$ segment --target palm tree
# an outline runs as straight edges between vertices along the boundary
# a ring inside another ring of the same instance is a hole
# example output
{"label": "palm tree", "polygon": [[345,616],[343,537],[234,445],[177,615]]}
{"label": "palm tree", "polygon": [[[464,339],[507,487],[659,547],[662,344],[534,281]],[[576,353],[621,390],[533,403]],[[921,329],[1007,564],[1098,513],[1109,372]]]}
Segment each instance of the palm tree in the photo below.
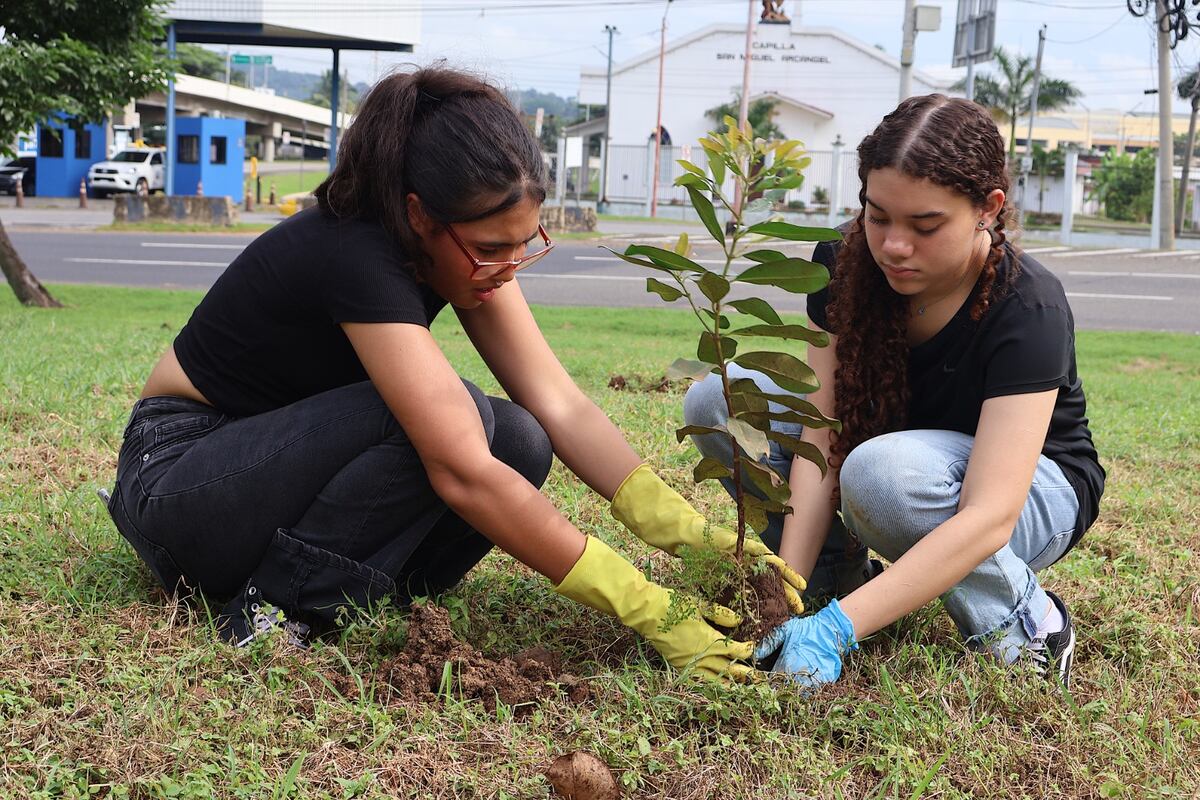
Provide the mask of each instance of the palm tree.
{"label": "palm tree", "polygon": [[1184,154],[1178,200],[1176,206],[1175,233],[1178,237],[1182,229],[1189,183],[1189,175],[1196,133],[1197,113],[1200,108],[1200,67],[1191,70],[1178,81],[1177,92],[1179,97],[1191,102],[1191,112],[1186,146]]}
{"label": "palm tree", "polygon": [[[1000,72],[996,75],[980,75],[975,78],[974,101],[988,108],[997,121],[1009,123],[1010,134],[1008,138],[1010,163],[1014,160],[1017,118],[1021,115],[1029,113],[1034,73],[1031,57],[1022,55],[1011,56],[1001,47],[996,47],[995,56]],[[1056,79],[1041,75],[1038,89],[1038,111],[1050,111],[1063,108],[1082,96],[1082,91],[1066,80]],[[953,90],[965,91],[965,79],[954,85]]]}
{"label": "palm tree", "polygon": [[[776,140],[787,138],[774,121],[778,101],[768,96],[752,100],[748,106],[747,120],[750,124],[755,137],[767,140]],[[720,125],[726,116],[738,119],[740,108],[740,91],[736,91],[731,101],[705,111],[705,115]]]}

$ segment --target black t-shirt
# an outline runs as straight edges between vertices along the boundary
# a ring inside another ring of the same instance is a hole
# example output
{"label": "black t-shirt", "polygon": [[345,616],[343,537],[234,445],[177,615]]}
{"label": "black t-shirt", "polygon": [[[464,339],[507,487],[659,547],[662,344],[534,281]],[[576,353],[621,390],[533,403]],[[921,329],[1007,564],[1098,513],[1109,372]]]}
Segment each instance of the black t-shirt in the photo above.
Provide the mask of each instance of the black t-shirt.
{"label": "black t-shirt", "polygon": [[[1073,543],[1095,521],[1106,475],[1098,460],[1088,425],[1085,396],[1077,373],[1073,316],[1059,280],[1031,256],[1015,253],[1008,244],[998,268],[997,284],[1001,286],[1018,258],[1020,271],[1005,295],[994,298],[985,316],[978,323],[969,316],[978,287],[949,322],[933,338],[909,349],[910,405],[906,429],[950,429],[975,436],[983,401],[989,398],[1059,389],[1042,453],[1059,465],[1080,501]],[[808,317],[816,324],[829,331],[826,313],[829,289],[807,296]],[[816,247],[813,258],[834,272],[838,246],[824,242]]]}
{"label": "black t-shirt", "polygon": [[173,343],[177,358],[193,385],[220,411],[235,416],[248,416],[278,408],[324,391],[369,379],[339,323],[347,322],[405,322],[428,327],[446,302],[423,284],[418,284],[402,251],[380,225],[357,219],[338,219],[314,207],[296,214],[258,237],[234,260],[207,293]]}

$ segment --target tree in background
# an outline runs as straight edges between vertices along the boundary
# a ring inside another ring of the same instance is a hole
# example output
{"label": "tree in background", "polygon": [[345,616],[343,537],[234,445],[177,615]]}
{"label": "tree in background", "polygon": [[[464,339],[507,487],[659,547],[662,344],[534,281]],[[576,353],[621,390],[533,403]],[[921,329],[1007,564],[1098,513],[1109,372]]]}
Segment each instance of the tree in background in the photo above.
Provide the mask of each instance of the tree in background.
{"label": "tree in background", "polygon": [[[1009,162],[1014,161],[1017,119],[1021,114],[1029,115],[1034,75],[1032,59],[1025,55],[1010,56],[1002,47],[997,47],[995,53],[999,70],[997,75],[979,75],[975,76],[974,101],[987,108],[998,122],[1007,122],[1009,126]],[[1072,102],[1082,96],[1082,91],[1068,81],[1042,75],[1039,82],[1038,97],[1038,113],[1065,108]],[[957,91],[965,91],[965,78],[951,87]]]}
{"label": "tree in background", "polygon": [[1174,151],[1183,153],[1181,179],[1176,207],[1175,234],[1179,235],[1183,226],[1189,188],[1190,168],[1194,152],[1196,134],[1197,114],[1200,107],[1200,69],[1194,68],[1178,80],[1177,91],[1179,97],[1190,102],[1191,110],[1186,145],[1182,150]]}
{"label": "tree in background", "polygon": [[1039,145],[1034,144],[1032,153],[1033,169],[1039,177],[1038,208],[1039,213],[1044,213],[1043,202],[1045,191],[1045,181],[1048,176],[1064,176],[1066,153],[1061,144],[1054,150],[1047,150]]}
{"label": "tree in background", "polygon": [[[773,122],[778,101],[770,98],[760,98],[749,102],[747,119],[751,126],[754,138],[761,138],[768,141],[786,139],[785,133]],[[733,100],[706,111],[705,115],[718,124],[727,117],[739,118],[741,97],[740,91],[734,93]]]}
{"label": "tree in background", "polygon": [[[0,5],[0,26],[5,32],[0,48],[0,152],[10,156],[17,136],[62,113],[80,122],[101,120],[111,111],[164,86],[171,67],[162,47],[155,44],[164,38],[164,27],[157,13],[158,0],[110,0],[100,3],[71,0],[4,0]],[[30,272],[13,247],[0,224],[0,266],[19,301],[26,305],[49,307],[60,305]]]}
{"label": "tree in background", "polygon": [[[188,75],[221,82],[225,81],[227,57],[192,43],[180,43],[177,48],[178,71]],[[242,70],[230,67],[230,83],[243,87],[248,85],[246,73]]]}
{"label": "tree in background", "polygon": [[[332,86],[333,69],[326,69],[322,74],[317,84],[307,102],[326,108],[331,108]],[[352,114],[356,109],[360,99],[360,92],[357,86],[350,83],[344,77],[339,82],[339,89],[341,94],[339,102],[339,111],[343,113]]]}
{"label": "tree in background", "polygon": [[1145,222],[1150,219],[1153,205],[1155,162],[1157,151],[1146,147],[1133,155],[1128,153],[1118,154],[1113,150],[1106,153],[1101,163],[1093,172],[1094,188],[1091,196],[1103,204],[1106,217],[1118,220]]}

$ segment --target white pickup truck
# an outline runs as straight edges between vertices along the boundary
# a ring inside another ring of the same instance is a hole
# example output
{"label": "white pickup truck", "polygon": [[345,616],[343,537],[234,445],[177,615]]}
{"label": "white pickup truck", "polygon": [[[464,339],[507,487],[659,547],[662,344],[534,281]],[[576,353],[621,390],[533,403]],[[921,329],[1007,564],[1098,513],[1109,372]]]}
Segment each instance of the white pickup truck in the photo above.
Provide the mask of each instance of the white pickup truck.
{"label": "white pickup truck", "polygon": [[103,197],[113,192],[131,192],[144,197],[154,191],[162,191],[164,187],[164,152],[160,149],[127,148],[116,153],[108,160],[92,164],[88,171],[87,180],[94,196]]}

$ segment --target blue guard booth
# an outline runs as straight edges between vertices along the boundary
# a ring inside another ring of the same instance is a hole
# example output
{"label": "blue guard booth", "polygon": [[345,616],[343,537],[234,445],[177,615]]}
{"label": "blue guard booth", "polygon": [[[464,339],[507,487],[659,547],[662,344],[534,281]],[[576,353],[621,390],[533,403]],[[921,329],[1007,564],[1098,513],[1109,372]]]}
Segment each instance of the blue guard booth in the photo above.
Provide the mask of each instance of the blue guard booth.
{"label": "blue guard booth", "polygon": [[38,145],[35,182],[36,191],[39,196],[65,197],[78,195],[81,180],[84,180],[91,164],[105,159],[105,127],[99,124],[86,124],[75,130],[66,118],[61,117],[53,123],[37,126],[35,135]]}
{"label": "blue guard booth", "polygon": [[176,117],[176,165],[174,191],[176,195],[195,195],[198,184],[202,182],[204,196],[231,196],[236,203],[243,195],[243,167],[245,151],[245,121],[238,119],[203,117]]}

